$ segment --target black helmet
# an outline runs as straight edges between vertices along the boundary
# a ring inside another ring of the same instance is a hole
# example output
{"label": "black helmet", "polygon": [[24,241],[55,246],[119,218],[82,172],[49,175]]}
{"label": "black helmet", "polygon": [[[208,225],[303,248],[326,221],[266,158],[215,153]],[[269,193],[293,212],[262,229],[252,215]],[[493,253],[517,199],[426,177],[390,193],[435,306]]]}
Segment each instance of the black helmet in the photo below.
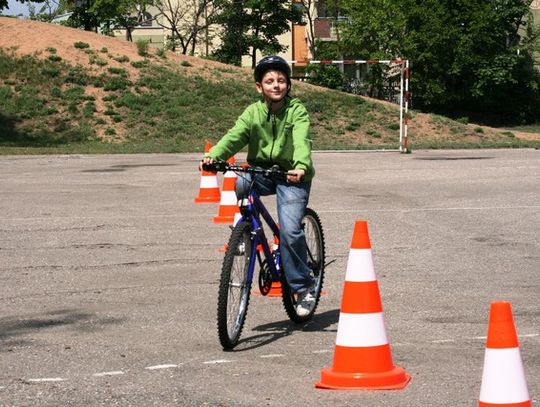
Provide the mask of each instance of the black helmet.
{"label": "black helmet", "polygon": [[274,70],[279,71],[285,74],[289,87],[291,84],[291,69],[289,65],[286,60],[281,57],[273,55],[274,56],[267,56],[260,60],[257,64],[254,71],[254,77],[256,82],[261,82],[262,78],[266,72],[270,70]]}

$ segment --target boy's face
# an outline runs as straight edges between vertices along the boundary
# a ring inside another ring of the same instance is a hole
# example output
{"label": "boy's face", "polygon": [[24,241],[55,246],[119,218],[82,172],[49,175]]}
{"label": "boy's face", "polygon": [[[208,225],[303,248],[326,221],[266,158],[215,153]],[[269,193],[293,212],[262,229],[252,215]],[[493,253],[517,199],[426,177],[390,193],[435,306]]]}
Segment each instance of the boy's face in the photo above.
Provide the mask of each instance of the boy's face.
{"label": "boy's face", "polygon": [[256,82],[256,87],[258,92],[263,95],[266,101],[277,102],[283,99],[287,95],[288,87],[287,78],[285,74],[280,71],[270,70],[265,73],[260,82]]}

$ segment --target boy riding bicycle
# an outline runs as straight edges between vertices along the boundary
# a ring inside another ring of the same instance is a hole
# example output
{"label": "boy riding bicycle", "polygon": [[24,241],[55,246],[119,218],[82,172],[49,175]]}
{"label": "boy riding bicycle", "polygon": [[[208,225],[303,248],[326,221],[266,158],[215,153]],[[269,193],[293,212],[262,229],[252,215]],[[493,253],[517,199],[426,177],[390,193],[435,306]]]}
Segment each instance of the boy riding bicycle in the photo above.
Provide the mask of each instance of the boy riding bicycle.
{"label": "boy riding bicycle", "polygon": [[[254,72],[256,88],[264,99],[247,107],[237,120],[235,124],[210,151],[203,159],[202,163],[227,160],[248,144],[247,160],[250,165],[266,168],[276,165],[288,173],[286,182],[255,175],[254,187],[260,195],[276,194],[277,202],[278,221],[280,225],[280,243],[281,257],[287,281],[292,291],[298,294],[296,310],[299,316],[308,315],[315,305],[316,300],[312,292],[314,283],[307,260],[307,248],[301,221],[308,203],[312,179],[315,173],[311,157],[311,140],[309,136],[309,114],[299,99],[289,97],[291,86],[291,69],[283,58],[276,56],[268,56],[259,61]],[[249,174],[237,178],[236,192],[238,199],[242,199],[247,195],[251,180]]]}

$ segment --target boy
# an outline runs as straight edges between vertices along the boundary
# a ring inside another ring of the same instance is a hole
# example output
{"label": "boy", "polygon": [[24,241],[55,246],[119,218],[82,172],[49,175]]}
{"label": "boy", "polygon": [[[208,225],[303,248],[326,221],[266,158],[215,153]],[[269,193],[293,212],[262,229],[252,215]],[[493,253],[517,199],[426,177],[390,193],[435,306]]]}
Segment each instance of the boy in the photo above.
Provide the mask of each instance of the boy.
{"label": "boy", "polygon": [[[268,168],[277,165],[288,173],[286,182],[256,176],[255,187],[260,195],[276,194],[277,200],[278,221],[280,225],[280,237],[281,257],[287,281],[292,291],[298,294],[296,310],[299,316],[307,316],[315,304],[315,298],[311,292],[314,282],[307,261],[307,250],[305,236],[301,225],[301,221],[308,202],[312,179],[315,173],[311,158],[311,140],[309,136],[309,115],[299,99],[289,97],[291,86],[291,70],[288,64],[283,58],[276,56],[268,56],[259,61],[255,68],[254,75],[257,92],[261,94],[264,99],[247,107],[224,137],[212,148],[207,156],[203,158],[202,163],[211,163],[216,160],[225,161],[248,145],[247,161],[250,165]],[[237,177],[236,192],[238,199],[242,199],[248,191],[250,183],[249,177]]]}

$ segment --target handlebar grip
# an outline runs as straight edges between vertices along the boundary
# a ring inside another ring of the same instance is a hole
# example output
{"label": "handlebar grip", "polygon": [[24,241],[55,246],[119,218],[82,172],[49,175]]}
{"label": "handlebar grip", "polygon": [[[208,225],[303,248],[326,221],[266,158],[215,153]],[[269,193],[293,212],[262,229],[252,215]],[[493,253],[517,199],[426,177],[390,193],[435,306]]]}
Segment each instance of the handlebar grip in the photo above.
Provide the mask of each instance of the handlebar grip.
{"label": "handlebar grip", "polygon": [[202,168],[204,171],[215,172],[224,172],[228,169],[228,164],[225,162],[215,162],[209,164],[203,163]]}

